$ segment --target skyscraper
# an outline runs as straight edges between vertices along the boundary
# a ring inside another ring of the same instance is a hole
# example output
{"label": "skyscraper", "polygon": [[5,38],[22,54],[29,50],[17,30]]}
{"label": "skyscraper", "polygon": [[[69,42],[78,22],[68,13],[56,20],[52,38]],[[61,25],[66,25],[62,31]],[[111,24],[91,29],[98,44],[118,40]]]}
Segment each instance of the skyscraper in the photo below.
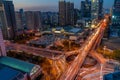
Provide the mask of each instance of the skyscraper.
{"label": "skyscraper", "polygon": [[70,25],[74,25],[74,3],[70,2],[71,1],[67,2],[63,0],[60,0],[59,3],[59,25],[61,26]]}
{"label": "skyscraper", "polygon": [[[7,30],[6,28],[7,28],[7,23],[6,24],[5,13],[4,13],[4,7],[2,2],[2,0],[0,0],[0,56],[6,56],[5,44],[4,46],[3,35],[2,35],[2,32],[1,29],[2,29],[4,32],[3,32],[4,33],[4,38],[7,38],[7,31],[6,31]],[[5,30],[5,31],[4,30]],[[5,31],[6,31],[6,32]]]}
{"label": "skyscraper", "polygon": [[16,20],[15,15],[14,6],[12,1],[3,1],[5,10],[5,13],[7,21],[8,29],[9,39],[14,39],[15,38],[16,30]]}
{"label": "skyscraper", "polygon": [[41,14],[41,12],[39,11],[27,11],[25,12],[25,16],[26,22],[27,30],[38,31],[42,28]]}
{"label": "skyscraper", "polygon": [[91,18],[91,1],[87,0],[83,1],[81,1],[81,17],[84,18]]}
{"label": "skyscraper", "polygon": [[0,27],[2,31],[3,35],[4,40],[5,39],[8,39],[9,33],[8,35],[8,30],[6,18],[4,9],[4,5],[2,0],[0,0]]}
{"label": "skyscraper", "polygon": [[66,4],[65,0],[60,0],[59,3],[59,25],[61,26],[65,26],[66,24]]}
{"label": "skyscraper", "polygon": [[66,21],[66,25],[69,25],[71,20],[69,19],[71,19],[71,15],[69,14],[71,11],[71,3],[70,2],[66,2],[66,12],[65,10],[66,14],[66,17],[65,15]]}
{"label": "skyscraper", "polygon": [[70,14],[69,12],[70,16],[70,25],[74,25],[74,4],[75,3],[71,2],[70,7]]}
{"label": "skyscraper", "polygon": [[74,25],[74,3],[70,2],[66,2],[66,25]]}
{"label": "skyscraper", "polygon": [[120,0],[115,0],[114,3],[112,17],[112,23],[111,32],[111,36],[116,37],[120,37]]}
{"label": "skyscraper", "polygon": [[99,20],[100,19],[103,17],[103,0],[91,0],[91,16],[92,20],[97,19]]}
{"label": "skyscraper", "polygon": [[[5,44],[4,43],[2,32],[0,27],[0,56],[6,56],[6,49],[5,49]],[[1,26],[0,26],[1,27]]]}
{"label": "skyscraper", "polygon": [[19,11],[21,20],[22,26],[23,29],[27,29],[26,22],[25,14],[23,9],[20,9]]}
{"label": "skyscraper", "polygon": [[30,11],[26,11],[25,13],[26,21],[27,29],[30,30],[34,30],[34,12]]}
{"label": "skyscraper", "polygon": [[42,27],[41,14],[41,12],[39,11],[35,11],[34,14],[34,30],[37,31],[41,30],[42,28]]}

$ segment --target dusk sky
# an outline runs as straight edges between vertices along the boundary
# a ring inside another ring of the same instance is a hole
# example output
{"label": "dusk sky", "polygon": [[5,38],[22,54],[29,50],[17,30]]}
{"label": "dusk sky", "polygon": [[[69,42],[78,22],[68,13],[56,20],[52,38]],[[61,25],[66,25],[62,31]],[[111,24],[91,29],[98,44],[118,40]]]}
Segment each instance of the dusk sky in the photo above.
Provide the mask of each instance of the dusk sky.
{"label": "dusk sky", "polygon": [[[15,7],[16,11],[17,10],[21,8],[25,9],[26,10],[35,10],[48,11],[58,11],[58,1],[60,0],[13,0]],[[104,8],[111,8],[113,4],[114,0],[104,0]],[[71,0],[72,1],[75,3],[75,8],[80,8],[80,2],[83,0]],[[66,0],[66,1],[70,1],[70,0]]]}

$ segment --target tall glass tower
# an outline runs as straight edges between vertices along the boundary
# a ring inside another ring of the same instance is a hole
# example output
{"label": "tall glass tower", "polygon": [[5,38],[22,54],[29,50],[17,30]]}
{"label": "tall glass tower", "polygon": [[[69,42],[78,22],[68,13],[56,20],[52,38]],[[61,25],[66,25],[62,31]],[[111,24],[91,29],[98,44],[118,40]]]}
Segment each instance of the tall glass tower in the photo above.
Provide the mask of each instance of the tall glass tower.
{"label": "tall glass tower", "polygon": [[102,18],[103,16],[103,0],[91,0],[91,15],[92,21],[94,19],[98,19],[98,20]]}
{"label": "tall glass tower", "polygon": [[120,0],[115,0],[113,8],[112,19],[111,33],[111,36],[114,37],[120,37]]}
{"label": "tall glass tower", "polygon": [[6,18],[4,9],[3,0],[0,0],[0,27],[2,31],[3,35],[4,40],[5,39],[8,39],[9,36],[8,31]]}
{"label": "tall glass tower", "polygon": [[5,17],[4,13],[5,15],[4,10],[4,9],[3,5],[2,0],[0,0],[0,56],[6,56],[6,52],[4,43],[3,38],[3,37],[2,33],[1,28],[4,32],[3,33],[6,39],[7,36],[7,31],[4,31],[4,29],[6,29],[7,26]]}

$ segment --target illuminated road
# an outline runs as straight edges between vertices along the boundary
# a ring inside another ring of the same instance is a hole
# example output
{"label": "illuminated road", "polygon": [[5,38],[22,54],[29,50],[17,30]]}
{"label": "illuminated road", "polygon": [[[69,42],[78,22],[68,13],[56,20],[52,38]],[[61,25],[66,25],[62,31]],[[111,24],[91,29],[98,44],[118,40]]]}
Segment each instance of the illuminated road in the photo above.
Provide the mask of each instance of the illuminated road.
{"label": "illuminated road", "polygon": [[82,65],[85,60],[85,59],[90,51],[95,48],[94,46],[98,45],[96,44],[96,40],[99,38],[101,41],[102,37],[100,39],[99,36],[104,33],[105,28],[104,23],[102,20],[98,25],[98,29],[96,29],[96,30],[88,39],[85,44],[79,51],[80,51],[78,56],[77,56],[73,62],[68,68],[61,76],[59,79],[60,80],[74,80],[79,71],[79,69],[80,69]]}
{"label": "illuminated road", "polygon": [[[50,50],[46,49],[37,48],[28,46],[27,45],[23,45],[12,43],[5,43],[6,47],[8,51],[11,50],[22,51],[33,54],[33,55],[45,57],[50,59],[59,59],[59,58],[64,56],[62,55],[63,53],[59,51]],[[53,58],[53,57],[54,57],[55,58]]]}
{"label": "illuminated road", "polygon": [[[102,38],[105,30],[105,28],[104,23],[106,23],[102,21],[97,25],[98,27],[93,33],[87,40],[79,50],[77,50],[78,54],[79,53],[78,55],[72,63],[60,77],[59,80],[74,80],[77,75],[79,71],[79,70],[83,64],[83,61],[84,63],[86,56],[87,58],[88,53],[89,53],[97,47],[95,46],[98,46],[100,41],[101,41]],[[6,47],[9,47],[6,49],[10,50],[8,49],[13,49],[14,51],[14,49],[19,51],[23,51],[34,54],[35,55],[45,57],[52,59],[59,59],[59,58],[64,56],[64,53],[63,53],[59,51],[50,50],[46,49],[42,49],[28,46],[24,45],[16,44],[12,43],[8,43],[7,45],[6,43]],[[75,53],[77,52],[75,51],[73,51],[71,52],[67,52],[70,53],[76,52]]]}
{"label": "illuminated road", "polygon": [[105,64],[107,60],[100,54],[95,51],[91,51],[90,54],[90,56],[96,60],[98,60],[96,61],[100,64]]}

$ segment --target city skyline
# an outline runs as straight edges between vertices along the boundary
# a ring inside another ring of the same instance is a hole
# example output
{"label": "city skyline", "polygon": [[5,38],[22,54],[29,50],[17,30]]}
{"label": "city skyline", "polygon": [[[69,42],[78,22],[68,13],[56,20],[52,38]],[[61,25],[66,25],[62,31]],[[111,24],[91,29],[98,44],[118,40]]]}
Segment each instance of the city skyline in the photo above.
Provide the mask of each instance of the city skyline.
{"label": "city skyline", "polygon": [[[53,0],[49,2],[47,1],[49,0],[35,0],[37,1],[29,0],[13,0],[15,7],[16,10],[20,10],[18,9],[22,8],[26,10],[34,10],[47,11],[58,11],[58,1],[60,0]],[[104,8],[111,8],[113,6],[114,0],[109,0],[109,5],[107,1],[108,0],[104,0]],[[75,1],[71,0],[72,2],[74,2],[75,6],[75,8],[76,8],[80,9],[80,5],[81,1],[85,1],[83,0],[73,0]],[[70,0],[66,0],[66,1],[70,1]]]}

